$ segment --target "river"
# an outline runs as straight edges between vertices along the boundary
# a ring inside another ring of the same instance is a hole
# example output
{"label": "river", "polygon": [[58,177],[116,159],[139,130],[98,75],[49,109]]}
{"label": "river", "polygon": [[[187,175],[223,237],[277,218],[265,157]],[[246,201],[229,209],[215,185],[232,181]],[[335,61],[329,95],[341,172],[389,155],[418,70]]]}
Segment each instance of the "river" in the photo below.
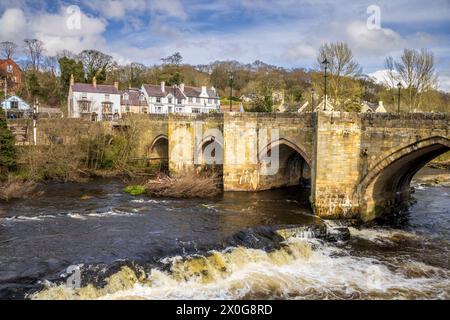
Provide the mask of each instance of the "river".
{"label": "river", "polygon": [[[350,227],[350,240],[331,239],[324,234],[339,223],[324,221],[312,215],[308,202],[309,190],[296,188],[255,193],[227,193],[215,199],[178,200],[128,196],[122,192],[123,184],[118,180],[95,180],[88,183],[51,183],[44,187],[45,194],[40,197],[0,204],[0,298],[13,299],[284,299],[450,299],[450,188],[414,183],[416,203],[393,218],[362,227]],[[68,266],[79,266],[81,282],[79,289],[67,286]],[[289,237],[280,230],[297,227]]]}

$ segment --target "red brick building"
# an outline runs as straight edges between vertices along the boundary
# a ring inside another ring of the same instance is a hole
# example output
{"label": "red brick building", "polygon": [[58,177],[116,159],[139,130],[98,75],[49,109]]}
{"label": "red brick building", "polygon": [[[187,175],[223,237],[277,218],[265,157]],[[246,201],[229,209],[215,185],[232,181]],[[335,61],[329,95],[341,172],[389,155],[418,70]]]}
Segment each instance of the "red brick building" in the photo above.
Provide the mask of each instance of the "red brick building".
{"label": "red brick building", "polygon": [[14,61],[10,59],[0,60],[0,88],[1,92],[4,92],[4,88],[5,74],[8,78],[8,95],[15,95],[17,90],[19,89],[22,83],[21,74],[21,70],[19,66]]}

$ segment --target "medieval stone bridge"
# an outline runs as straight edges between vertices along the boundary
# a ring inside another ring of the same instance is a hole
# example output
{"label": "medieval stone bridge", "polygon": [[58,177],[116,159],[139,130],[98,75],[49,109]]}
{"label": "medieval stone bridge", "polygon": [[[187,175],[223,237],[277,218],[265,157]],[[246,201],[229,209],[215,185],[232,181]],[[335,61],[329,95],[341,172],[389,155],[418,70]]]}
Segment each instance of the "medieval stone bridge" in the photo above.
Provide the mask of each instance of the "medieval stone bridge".
{"label": "medieval stone bridge", "polygon": [[[138,146],[138,157],[150,161],[166,161],[171,174],[178,175],[191,170],[215,170],[222,178],[224,191],[257,191],[309,183],[311,184],[311,204],[316,214],[325,218],[341,218],[369,220],[410,196],[410,183],[414,175],[427,163],[436,157],[450,150],[450,114],[393,114],[371,113],[361,114],[351,113],[322,112],[300,114],[280,113],[274,114],[252,113],[180,115],[176,114],[166,115],[137,116],[139,130],[135,133]],[[110,126],[110,123],[95,123],[74,119],[50,120],[45,119],[39,121],[38,141],[45,141],[45,137],[39,137],[49,131],[45,128],[65,127],[72,120],[79,133],[88,132],[85,128],[92,125]]]}
{"label": "medieval stone bridge", "polygon": [[223,174],[223,187],[225,191],[258,191],[311,182],[311,203],[316,214],[325,218],[355,218],[365,220],[372,219],[390,207],[410,197],[410,183],[414,175],[427,163],[436,157],[450,150],[450,114],[368,114],[322,112],[298,114],[264,114],[248,113],[230,114],[154,116],[147,118],[148,124],[140,137],[142,151],[150,158],[168,159],[170,173],[176,175],[210,165]]}

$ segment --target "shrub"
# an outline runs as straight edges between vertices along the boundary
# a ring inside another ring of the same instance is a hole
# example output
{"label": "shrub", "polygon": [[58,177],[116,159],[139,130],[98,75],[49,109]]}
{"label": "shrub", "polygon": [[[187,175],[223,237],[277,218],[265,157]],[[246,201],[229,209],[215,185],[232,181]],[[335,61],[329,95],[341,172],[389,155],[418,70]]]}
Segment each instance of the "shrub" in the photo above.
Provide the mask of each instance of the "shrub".
{"label": "shrub", "polygon": [[133,196],[138,196],[146,193],[146,189],[145,186],[135,185],[131,186],[129,186],[124,189],[124,193],[125,192]]}
{"label": "shrub", "polygon": [[159,197],[182,198],[201,198],[214,197],[220,194],[221,190],[217,182],[217,176],[200,176],[193,173],[189,173],[179,177],[168,177],[159,178],[155,180],[151,180],[146,184],[146,188],[149,195]]}
{"label": "shrub", "polygon": [[13,199],[19,199],[28,197],[35,191],[36,185],[34,182],[28,181],[17,177],[9,176],[7,180],[0,185],[0,199],[6,201]]}

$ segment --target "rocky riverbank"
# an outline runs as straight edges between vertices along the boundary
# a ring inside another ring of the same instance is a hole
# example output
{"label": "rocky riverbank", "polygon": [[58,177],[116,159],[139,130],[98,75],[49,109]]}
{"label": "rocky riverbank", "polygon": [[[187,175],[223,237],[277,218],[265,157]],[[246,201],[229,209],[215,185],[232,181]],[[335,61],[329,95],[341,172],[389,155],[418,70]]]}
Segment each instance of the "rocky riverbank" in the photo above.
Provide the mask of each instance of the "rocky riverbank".
{"label": "rocky riverbank", "polygon": [[413,181],[416,183],[434,186],[441,186],[450,187],[450,169],[441,169],[429,167],[425,167],[415,176]]}

